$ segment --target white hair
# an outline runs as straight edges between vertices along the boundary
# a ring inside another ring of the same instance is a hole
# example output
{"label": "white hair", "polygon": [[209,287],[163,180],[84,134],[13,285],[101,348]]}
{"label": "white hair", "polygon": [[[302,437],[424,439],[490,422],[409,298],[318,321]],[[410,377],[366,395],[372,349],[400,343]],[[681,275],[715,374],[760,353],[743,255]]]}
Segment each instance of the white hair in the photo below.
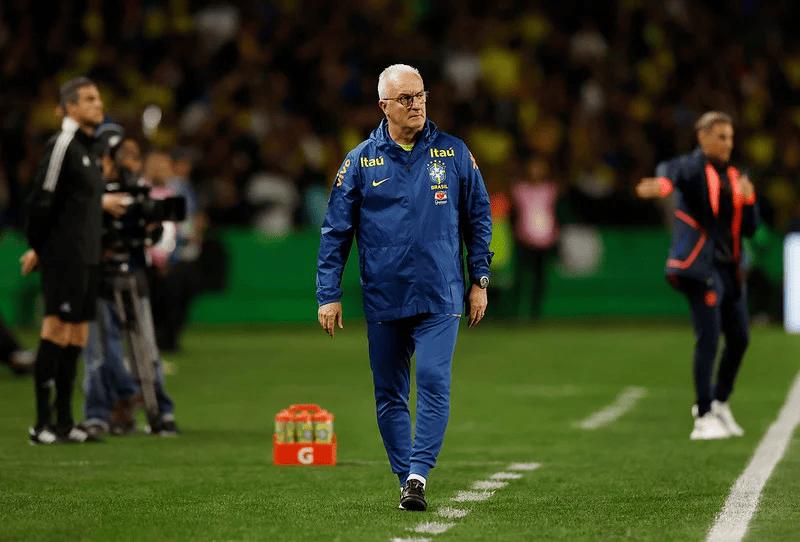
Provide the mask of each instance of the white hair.
{"label": "white hair", "polygon": [[421,77],[419,70],[412,66],[404,64],[394,64],[385,68],[381,73],[378,79],[378,91],[379,99],[383,99],[387,98],[386,94],[388,82],[395,79],[402,73],[413,73]]}

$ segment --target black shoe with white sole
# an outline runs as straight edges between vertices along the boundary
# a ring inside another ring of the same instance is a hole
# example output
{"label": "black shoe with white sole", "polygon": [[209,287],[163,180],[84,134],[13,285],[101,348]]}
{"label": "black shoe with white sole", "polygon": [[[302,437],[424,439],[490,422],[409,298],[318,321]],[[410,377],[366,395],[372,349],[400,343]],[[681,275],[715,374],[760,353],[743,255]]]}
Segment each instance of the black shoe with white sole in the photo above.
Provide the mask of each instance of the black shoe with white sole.
{"label": "black shoe with white sole", "polygon": [[425,511],[427,507],[425,496],[424,487],[421,481],[417,480],[408,480],[401,493],[399,509],[414,511]]}
{"label": "black shoe with white sole", "polygon": [[38,428],[30,427],[28,431],[29,443],[32,445],[48,445],[57,443],[58,439],[57,435],[49,428],[47,426]]}
{"label": "black shoe with white sole", "polygon": [[77,428],[87,433],[91,437],[100,440],[109,433],[109,426],[105,421],[99,420],[91,419],[86,421],[82,422],[77,425]]}
{"label": "black shoe with white sole", "polygon": [[60,431],[57,433],[58,443],[91,443],[102,442],[102,439],[90,433],[78,426],[74,426],[67,430]]}
{"label": "black shoe with white sole", "polygon": [[147,425],[145,427],[145,432],[152,435],[164,437],[172,437],[177,436],[180,432],[175,421],[174,416],[170,413],[153,418],[150,418]]}

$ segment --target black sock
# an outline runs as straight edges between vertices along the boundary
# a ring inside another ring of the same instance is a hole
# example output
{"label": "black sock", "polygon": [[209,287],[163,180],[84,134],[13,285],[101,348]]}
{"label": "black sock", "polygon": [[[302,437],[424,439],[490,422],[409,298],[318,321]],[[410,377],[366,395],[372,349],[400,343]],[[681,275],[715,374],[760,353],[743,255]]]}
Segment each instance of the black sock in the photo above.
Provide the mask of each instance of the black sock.
{"label": "black sock", "polygon": [[63,431],[69,431],[74,424],[72,412],[72,396],[76,374],[78,357],[83,348],[71,345],[61,349],[61,359],[56,372],[56,398],[57,424],[58,428]]}
{"label": "black sock", "polygon": [[36,429],[52,424],[50,403],[51,391],[54,384],[53,381],[56,375],[57,368],[60,363],[62,348],[49,340],[41,339],[36,359],[34,371],[34,380],[36,403]]}

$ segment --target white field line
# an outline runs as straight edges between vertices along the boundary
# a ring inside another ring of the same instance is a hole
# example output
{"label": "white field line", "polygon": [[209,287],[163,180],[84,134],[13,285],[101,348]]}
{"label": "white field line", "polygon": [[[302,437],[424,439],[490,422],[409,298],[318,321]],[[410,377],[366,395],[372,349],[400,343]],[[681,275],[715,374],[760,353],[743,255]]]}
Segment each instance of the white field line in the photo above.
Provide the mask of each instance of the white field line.
{"label": "white field line", "polygon": [[[475,467],[490,467],[505,464],[501,461],[485,461],[463,460],[450,460],[438,464],[439,467],[444,466]],[[346,466],[385,466],[390,464],[386,458],[381,460],[353,460],[339,461],[339,464]]]}
{"label": "white field line", "polygon": [[759,444],[746,468],[733,485],[726,501],[707,537],[707,542],[716,542],[741,541],[758,506],[761,494],[766,483],[777,464],[783,456],[794,431],[800,423],[800,373],[798,373],[778,417],[771,425]]}
{"label": "white field line", "polygon": [[522,474],[510,472],[498,472],[489,477],[493,480],[514,480],[522,478]]}
{"label": "white field line", "polygon": [[[486,480],[480,480],[473,482],[471,490],[458,491],[451,501],[458,503],[481,502],[492,497],[497,489],[505,488],[508,484],[507,480],[521,479],[523,475],[519,472],[529,472],[537,469],[542,465],[533,463],[513,463],[507,466],[505,471],[501,471],[493,474]],[[427,521],[408,529],[416,533],[436,535],[444,533],[456,525],[456,523],[448,522]],[[438,516],[446,519],[455,520],[464,518],[470,513],[470,509],[447,507],[443,507],[437,510]],[[389,542],[430,542],[430,538],[392,538]]]}
{"label": "white field line", "polygon": [[486,500],[490,498],[494,493],[494,491],[459,491],[456,495],[452,500],[456,502],[481,502]]}
{"label": "white field line", "polygon": [[627,387],[620,393],[612,404],[592,414],[587,418],[578,423],[577,426],[586,430],[593,430],[610,424],[630,410],[637,402],[647,394],[646,388],[638,387]]}
{"label": "white field line", "polygon": [[494,490],[501,489],[507,486],[508,482],[503,481],[489,480],[480,480],[482,481],[477,481],[472,484],[472,490]]}
{"label": "white field line", "polygon": [[447,519],[459,519],[464,517],[469,514],[469,510],[463,509],[446,507],[438,508],[437,514],[440,516]]}
{"label": "white field line", "polygon": [[514,471],[532,471],[537,469],[542,465],[539,463],[513,463],[507,467],[507,470]]}
{"label": "white field line", "polygon": [[435,535],[444,533],[455,525],[454,523],[428,522],[424,522],[409,530],[412,530],[417,533],[424,534],[431,534]]}

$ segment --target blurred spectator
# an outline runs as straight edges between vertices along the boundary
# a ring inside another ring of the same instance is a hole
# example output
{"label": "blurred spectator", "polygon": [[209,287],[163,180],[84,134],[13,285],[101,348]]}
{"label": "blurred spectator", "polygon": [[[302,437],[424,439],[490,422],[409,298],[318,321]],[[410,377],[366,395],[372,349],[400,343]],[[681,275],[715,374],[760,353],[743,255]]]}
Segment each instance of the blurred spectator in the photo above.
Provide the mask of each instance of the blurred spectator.
{"label": "blurred spectator", "polygon": [[[9,187],[0,196],[9,198],[10,220],[16,221],[21,195],[48,133],[54,130],[56,83],[80,71],[99,81],[114,112],[130,134],[144,133],[156,148],[194,148],[197,198],[214,224],[255,226],[272,236],[319,223],[319,203],[337,167],[336,157],[365,137],[374,122],[375,83],[366,75],[399,60],[422,67],[431,94],[429,107],[444,129],[465,134],[480,157],[490,193],[508,191],[509,165],[528,161],[530,149],[550,162],[565,186],[564,195],[579,223],[617,225],[658,224],[661,220],[651,204],[632,199],[632,182],[651,172],[657,161],[692,148],[691,125],[701,111],[720,108],[734,114],[739,152],[753,168],[749,174],[772,207],[769,226],[785,232],[800,197],[795,185],[800,168],[800,110],[795,102],[800,88],[800,40],[793,24],[800,10],[791,0],[718,4],[677,0],[665,2],[528,3],[512,0],[490,3],[454,2],[252,2],[64,2],[43,14],[30,0],[0,3],[0,78],[2,173]],[[152,122],[144,127],[140,115],[148,105]],[[396,43],[404,44],[399,59]]]}
{"label": "blurred spectator", "polygon": [[178,196],[186,199],[186,219],[180,223],[164,222],[161,240],[148,251],[154,265],[150,280],[152,292],[152,308],[157,342],[160,349],[167,352],[178,350],[180,334],[186,322],[192,300],[203,291],[220,289],[224,286],[227,259],[220,244],[214,239],[206,240],[207,216],[201,209],[191,181],[193,166],[193,155],[189,149],[179,148],[170,153],[162,151],[153,151],[145,158],[144,173],[145,181],[152,185],[151,195],[155,198]]}
{"label": "blurred spectator", "polygon": [[539,317],[546,284],[546,261],[558,241],[559,230],[556,218],[556,206],[559,189],[557,183],[553,182],[547,161],[539,157],[528,161],[524,176],[516,181],[511,188],[512,210],[517,266],[515,281],[518,292],[516,297],[518,302],[523,303],[522,289],[525,282],[524,277],[529,274],[532,278],[530,293],[530,315],[535,319]]}

